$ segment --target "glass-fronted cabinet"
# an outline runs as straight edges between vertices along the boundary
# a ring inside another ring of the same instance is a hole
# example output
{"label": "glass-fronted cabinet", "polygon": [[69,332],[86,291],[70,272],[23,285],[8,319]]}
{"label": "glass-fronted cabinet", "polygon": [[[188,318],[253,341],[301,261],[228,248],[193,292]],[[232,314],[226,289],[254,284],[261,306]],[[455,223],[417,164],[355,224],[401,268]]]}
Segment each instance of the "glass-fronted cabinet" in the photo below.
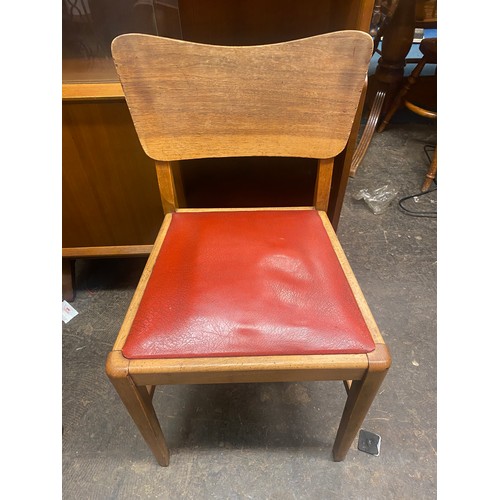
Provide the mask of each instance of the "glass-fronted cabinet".
{"label": "glass-fronted cabinet", "polygon": [[[154,164],[144,153],[139,142],[115,71],[110,48],[113,38],[124,33],[143,33],[205,43],[232,45],[246,45],[279,42],[342,29],[369,30],[374,0],[212,0],[62,0],[62,192],[63,294],[66,299],[72,299],[74,262],[78,258],[122,255],[148,255],[163,217]],[[230,200],[200,198],[209,182],[218,185],[216,176],[208,179],[199,161],[194,164],[184,161],[181,169],[186,198],[191,206],[222,206]],[[301,200],[283,198],[283,204],[305,204],[312,197],[315,179],[315,161],[297,167],[296,184],[290,188],[290,196],[304,196]],[[348,174],[343,166],[349,159],[349,150],[356,138],[354,136],[336,163],[332,192],[335,198],[330,219],[337,225]],[[241,165],[235,182],[253,183],[260,195],[259,186],[265,182],[269,192],[273,189],[272,183],[285,194],[281,175],[272,176],[260,164],[253,170],[261,177],[244,177],[251,170],[247,159]],[[276,168],[282,168],[278,159]],[[210,189],[217,196],[217,189]]]}
{"label": "glass-fronted cabinet", "polygon": [[180,20],[177,0],[62,0],[62,71],[64,83],[75,83],[116,82],[117,78],[111,56],[110,46],[113,39],[120,34],[133,32],[181,38]]}

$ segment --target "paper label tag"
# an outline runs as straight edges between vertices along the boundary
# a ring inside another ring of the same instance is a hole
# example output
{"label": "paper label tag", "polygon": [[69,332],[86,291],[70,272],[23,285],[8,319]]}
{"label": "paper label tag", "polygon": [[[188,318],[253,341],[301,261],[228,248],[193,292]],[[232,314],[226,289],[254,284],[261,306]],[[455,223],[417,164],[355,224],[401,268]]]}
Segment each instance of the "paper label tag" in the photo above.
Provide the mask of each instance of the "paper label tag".
{"label": "paper label tag", "polygon": [[63,300],[62,303],[62,322],[67,323],[77,315],[78,313],[67,301]]}

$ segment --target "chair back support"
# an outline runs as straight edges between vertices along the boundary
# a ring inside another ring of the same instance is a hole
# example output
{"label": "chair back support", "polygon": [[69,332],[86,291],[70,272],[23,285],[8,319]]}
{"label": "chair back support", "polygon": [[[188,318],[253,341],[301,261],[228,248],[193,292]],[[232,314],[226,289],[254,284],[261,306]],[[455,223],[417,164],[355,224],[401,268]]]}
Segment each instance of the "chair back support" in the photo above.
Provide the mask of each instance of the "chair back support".
{"label": "chair back support", "polygon": [[140,34],[119,35],[112,43],[112,52],[116,67],[139,139],[147,155],[160,162],[197,158],[251,156],[281,156],[325,159],[334,157],[344,149],[349,136],[365,80],[372,51],[372,39],[368,34],[356,31],[341,31],[278,44],[255,46],[214,46]]}

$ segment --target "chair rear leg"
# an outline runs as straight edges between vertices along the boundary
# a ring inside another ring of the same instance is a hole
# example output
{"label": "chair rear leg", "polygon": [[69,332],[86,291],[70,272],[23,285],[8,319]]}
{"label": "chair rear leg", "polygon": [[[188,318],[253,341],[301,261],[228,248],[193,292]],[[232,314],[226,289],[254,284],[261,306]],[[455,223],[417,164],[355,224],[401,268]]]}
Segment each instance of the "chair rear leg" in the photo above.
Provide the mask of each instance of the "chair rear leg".
{"label": "chair rear leg", "polygon": [[427,61],[425,56],[420,59],[420,60],[408,78],[404,86],[400,90],[394,99],[390,108],[384,118],[384,119],[379,127],[378,132],[383,132],[395,113],[398,109],[403,101],[404,96],[407,94],[411,87],[415,84]]}
{"label": "chair rear leg", "polygon": [[347,453],[358,432],[385,377],[391,362],[390,354],[387,348],[384,344],[377,344],[375,351],[368,354],[369,364],[368,370],[362,380],[353,380],[350,386],[346,403],[333,447],[333,458],[335,462],[343,461]]}
{"label": "chair rear leg", "polygon": [[168,466],[169,462],[169,451],[155,411],[152,404],[152,395],[153,391],[148,391],[147,386],[137,386],[128,374],[128,363],[119,351],[114,351],[109,354],[106,368],[107,374],[125,406],[152,452],[161,466]]}
{"label": "chair rear leg", "polygon": [[437,146],[431,163],[426,174],[426,177],[421,188],[422,192],[427,192],[425,191],[429,190],[433,180],[435,179],[437,171]]}

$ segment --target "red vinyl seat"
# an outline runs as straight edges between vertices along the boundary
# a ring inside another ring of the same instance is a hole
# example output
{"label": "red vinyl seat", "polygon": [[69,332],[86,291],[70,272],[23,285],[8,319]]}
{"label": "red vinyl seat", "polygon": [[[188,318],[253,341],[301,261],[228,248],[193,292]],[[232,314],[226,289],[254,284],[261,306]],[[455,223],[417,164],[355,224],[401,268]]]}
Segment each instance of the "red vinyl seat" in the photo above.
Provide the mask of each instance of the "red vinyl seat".
{"label": "red vinyl seat", "polygon": [[147,285],[123,350],[123,355],[129,359],[152,358],[321,354],[359,354],[373,351],[375,345],[361,313],[317,211],[313,210],[290,210],[286,211],[256,211],[175,213]]}

